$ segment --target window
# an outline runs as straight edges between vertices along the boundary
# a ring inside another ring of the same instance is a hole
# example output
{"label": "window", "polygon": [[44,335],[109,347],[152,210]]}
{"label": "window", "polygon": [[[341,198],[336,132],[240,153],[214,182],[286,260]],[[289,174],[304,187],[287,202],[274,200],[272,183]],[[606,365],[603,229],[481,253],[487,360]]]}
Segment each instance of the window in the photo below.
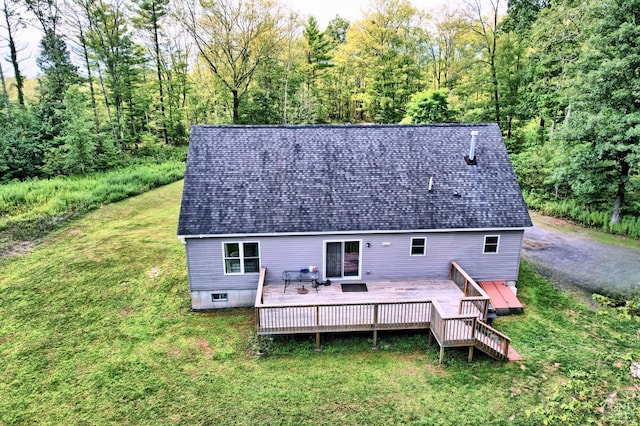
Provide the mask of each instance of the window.
{"label": "window", "polygon": [[485,254],[498,253],[499,241],[499,236],[485,236],[484,239],[484,246],[483,253]]}
{"label": "window", "polygon": [[411,242],[410,255],[413,256],[424,256],[426,253],[426,238],[419,238],[413,237],[415,238],[411,238]]}
{"label": "window", "polygon": [[213,293],[211,294],[212,302],[215,302],[228,301],[228,297],[227,293]]}
{"label": "window", "polygon": [[357,279],[360,275],[361,253],[361,241],[335,241],[325,243],[325,268],[326,278],[353,278]]}
{"label": "window", "polygon": [[230,242],[228,243],[223,243],[223,250],[225,274],[235,274],[258,273],[260,268],[259,245],[257,242]]}

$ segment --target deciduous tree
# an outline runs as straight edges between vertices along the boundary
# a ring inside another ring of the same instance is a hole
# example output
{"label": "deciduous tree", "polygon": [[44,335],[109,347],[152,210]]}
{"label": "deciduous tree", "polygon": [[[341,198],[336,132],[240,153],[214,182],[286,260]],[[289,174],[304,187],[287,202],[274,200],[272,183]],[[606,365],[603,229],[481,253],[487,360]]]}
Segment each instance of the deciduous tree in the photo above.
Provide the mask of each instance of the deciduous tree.
{"label": "deciduous tree", "polygon": [[206,0],[199,3],[202,7],[192,3],[184,3],[185,8],[181,21],[193,38],[199,53],[217,79],[227,88],[232,98],[232,119],[234,123],[239,122],[239,114],[240,102],[247,92],[258,67],[269,59],[277,56],[287,32],[285,28],[289,23],[283,7],[274,0]]}

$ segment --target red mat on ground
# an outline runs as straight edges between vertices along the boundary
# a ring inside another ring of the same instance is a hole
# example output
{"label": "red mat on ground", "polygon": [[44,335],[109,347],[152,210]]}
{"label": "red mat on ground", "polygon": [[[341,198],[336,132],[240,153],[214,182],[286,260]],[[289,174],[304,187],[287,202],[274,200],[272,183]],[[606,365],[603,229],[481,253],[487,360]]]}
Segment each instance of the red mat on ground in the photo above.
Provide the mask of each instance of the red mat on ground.
{"label": "red mat on ground", "polygon": [[491,303],[496,310],[513,309],[523,309],[523,306],[514,294],[512,290],[506,285],[505,281],[481,281],[479,283],[491,299]]}

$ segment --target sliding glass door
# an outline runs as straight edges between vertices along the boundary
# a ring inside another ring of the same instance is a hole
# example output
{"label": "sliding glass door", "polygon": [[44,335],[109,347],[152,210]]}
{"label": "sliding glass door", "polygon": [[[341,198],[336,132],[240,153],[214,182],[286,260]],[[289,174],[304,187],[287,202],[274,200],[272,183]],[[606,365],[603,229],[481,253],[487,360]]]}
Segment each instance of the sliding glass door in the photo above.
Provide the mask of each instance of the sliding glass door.
{"label": "sliding glass door", "polygon": [[347,278],[351,277],[356,278],[360,276],[360,266],[361,262],[360,255],[360,241],[334,241],[325,243],[325,264],[326,278],[332,279],[343,278]]}

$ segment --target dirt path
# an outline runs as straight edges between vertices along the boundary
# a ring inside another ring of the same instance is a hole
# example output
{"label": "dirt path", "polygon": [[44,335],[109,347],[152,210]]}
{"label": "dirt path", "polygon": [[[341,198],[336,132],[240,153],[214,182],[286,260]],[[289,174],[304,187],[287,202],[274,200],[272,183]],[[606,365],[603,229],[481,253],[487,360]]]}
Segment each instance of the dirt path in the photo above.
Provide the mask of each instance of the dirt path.
{"label": "dirt path", "polygon": [[541,273],[567,289],[578,289],[586,292],[627,297],[640,294],[640,243],[623,244],[615,242],[624,240],[611,237],[612,243],[604,243],[596,240],[584,229],[561,220],[531,213],[534,227],[525,231],[523,246],[525,257],[533,262]]}

